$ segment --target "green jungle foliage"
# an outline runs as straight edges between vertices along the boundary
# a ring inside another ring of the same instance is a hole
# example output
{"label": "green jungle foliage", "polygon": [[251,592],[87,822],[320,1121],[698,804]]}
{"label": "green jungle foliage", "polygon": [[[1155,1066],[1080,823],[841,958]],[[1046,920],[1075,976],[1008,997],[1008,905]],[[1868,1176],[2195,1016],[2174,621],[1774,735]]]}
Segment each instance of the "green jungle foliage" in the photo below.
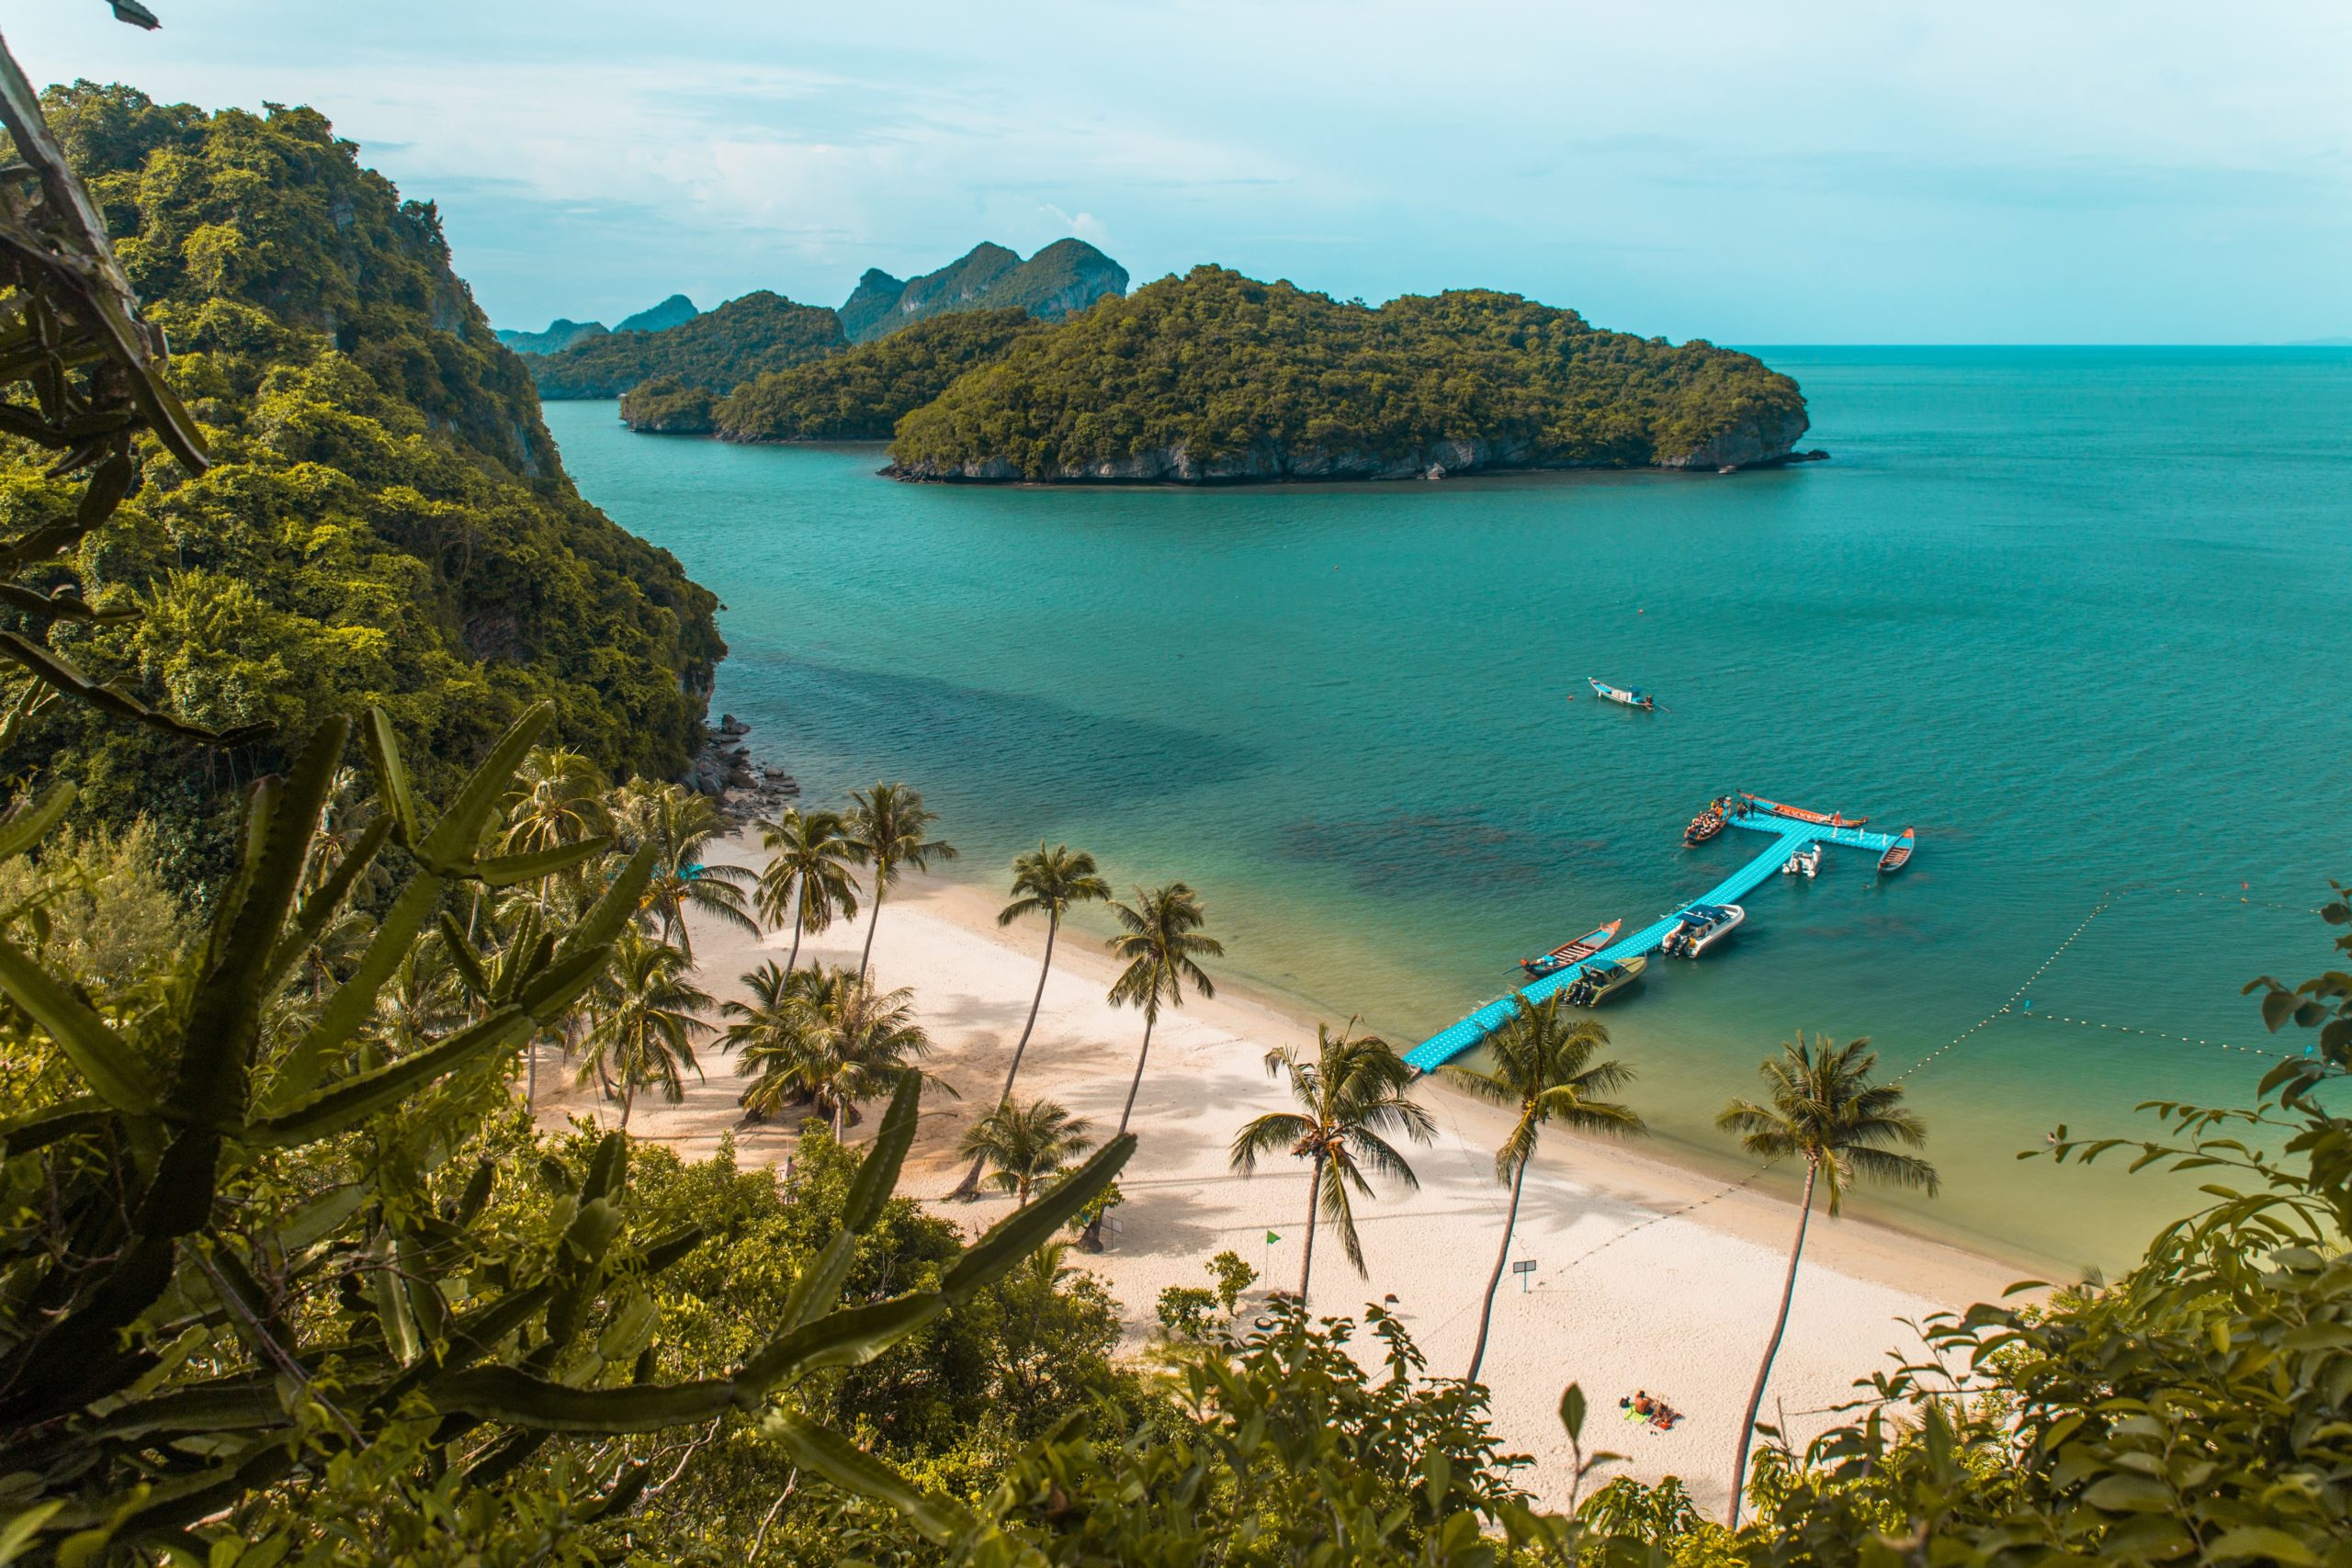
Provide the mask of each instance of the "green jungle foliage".
{"label": "green jungle foliage", "polygon": [[1591,328],[1578,315],[1507,294],[1474,290],[1401,299],[1376,309],[1205,265],[1100,305],[1055,332],[1020,344],[1000,363],[969,375],[904,422],[892,451],[902,469],[925,474],[999,459],[1023,479],[1047,479],[1179,447],[1197,462],[1261,453],[1279,468],[1332,455],[1404,457],[1444,440],[1485,441],[1521,466],[1633,466],[1679,459],[1725,433],[1757,426],[1794,434],[1804,428],[1804,400],[1795,383],[1750,357],[1696,340],[1677,345]]}
{"label": "green jungle foliage", "polygon": [[532,332],[510,329],[500,329],[494,333],[500,343],[519,355],[543,355],[558,352],[579,342],[605,334],[607,330],[600,321],[577,322],[566,318],[558,318],[543,332]]}
{"label": "green jungle foliage", "polygon": [[[735,441],[886,440],[904,415],[935,399],[964,372],[1000,358],[1014,343],[1043,331],[1046,324],[1021,310],[990,310],[939,315],[827,359],[761,378],[738,388],[706,412],[706,427]],[[637,428],[649,428],[637,421],[625,400],[622,413]]]}
{"label": "green jungle foliage", "polygon": [[620,397],[639,382],[666,376],[720,393],[753,378],[823,357],[848,346],[838,318],[830,309],[797,304],[770,291],[759,289],[662,332],[611,333],[527,362],[541,396],[547,399],[608,399]]}
{"label": "green jungle foliage", "polygon": [[940,270],[904,282],[876,269],[869,269],[837,313],[853,343],[874,342],[921,321],[951,312],[1018,309],[1042,319],[1057,320],[1087,308],[1101,297],[1124,293],[1129,280],[1127,271],[1092,245],[1068,237],[1040,250],[1025,262],[1014,252],[987,241]]}
{"label": "green jungle foliage", "polygon": [[[266,723],[296,739],[362,703],[382,705],[416,754],[426,787],[443,788],[536,698],[552,700],[565,738],[609,771],[671,776],[691,758],[719,643],[711,593],[690,581],[673,558],[628,534],[579,497],[563,472],[519,361],[503,350],[456,276],[432,207],[406,202],[311,109],[208,113],[85,83],[48,96],[51,119],[114,235],[125,271],[173,342],[169,375],[211,446],[215,465],[200,476],[159,459],[112,523],[63,559],[94,602],[145,611],[120,626],[59,620],[47,640],[91,676],[214,728]],[[284,754],[269,740],[218,757],[65,703],[31,720],[0,761],[13,774],[73,776],[97,818],[121,824],[143,810],[172,856],[216,862],[218,816],[235,780],[277,764]],[[0,527],[40,527],[74,496],[35,453],[12,449],[0,468]]]}
{"label": "green jungle foliage", "polygon": [[620,398],[619,419],[639,433],[707,434],[714,429],[714,407],[718,400],[708,389],[686,384],[676,378],[665,375],[638,383]]}

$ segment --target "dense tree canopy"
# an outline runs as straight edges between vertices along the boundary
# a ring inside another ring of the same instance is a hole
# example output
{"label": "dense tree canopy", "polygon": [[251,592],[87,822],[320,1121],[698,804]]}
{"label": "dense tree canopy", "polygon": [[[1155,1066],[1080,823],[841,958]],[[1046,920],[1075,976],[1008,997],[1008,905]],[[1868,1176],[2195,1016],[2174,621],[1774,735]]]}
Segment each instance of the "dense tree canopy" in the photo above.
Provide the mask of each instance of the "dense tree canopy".
{"label": "dense tree canopy", "polygon": [[[120,679],[135,695],[220,728],[265,721],[299,739],[328,715],[372,701],[388,709],[436,787],[537,696],[554,700],[563,735],[609,771],[674,774],[692,754],[719,643],[711,593],[690,581],[673,557],[630,536],[579,497],[562,469],[519,360],[503,348],[455,275],[431,205],[406,202],[311,109],[206,112],[86,83],[51,94],[48,112],[111,230],[126,272],[172,340],[171,378],[205,431],[217,464],[197,478],[169,461],[150,462],[146,485],[68,561],[96,602],[144,607],[145,618],[121,626],[56,624],[49,639],[96,679]],[[103,818],[145,810],[177,854],[240,773],[277,761],[274,742],[224,762],[68,704],[32,722],[5,760],[12,770],[71,774]],[[0,468],[0,525],[16,533],[49,519],[73,494],[20,447]]]}
{"label": "dense tree canopy", "polygon": [[527,364],[542,397],[549,399],[616,399],[641,381],[670,376],[689,385],[721,393],[756,376],[806,363],[847,347],[839,318],[830,309],[798,304],[767,290],[758,290],[660,332],[617,332],[584,341],[559,353],[534,357]]}
{"label": "dense tree canopy", "polygon": [[673,376],[664,375],[642,381],[630,388],[620,399],[619,417],[632,431],[649,434],[709,434],[713,428],[713,410],[718,398],[707,388],[688,384]]}
{"label": "dense tree canopy", "polygon": [[1000,362],[967,376],[903,422],[892,455],[907,476],[995,479],[1207,479],[1400,476],[1442,468],[1682,465],[1754,462],[1783,455],[1806,423],[1797,384],[1751,357],[1695,340],[1679,345],[1594,329],[1576,314],[1507,294],[1476,289],[1400,299],[1377,309],[1204,265],[1101,304],[1053,332],[1019,343]]}
{"label": "dense tree canopy", "polygon": [[[1017,341],[1045,330],[1045,323],[1019,309],[943,314],[817,362],[760,378],[739,388],[707,411],[705,428],[737,441],[888,439],[901,417],[935,399],[965,371],[997,360]],[[644,423],[625,400],[622,414],[638,429],[679,427],[650,423],[664,410],[643,409]]]}

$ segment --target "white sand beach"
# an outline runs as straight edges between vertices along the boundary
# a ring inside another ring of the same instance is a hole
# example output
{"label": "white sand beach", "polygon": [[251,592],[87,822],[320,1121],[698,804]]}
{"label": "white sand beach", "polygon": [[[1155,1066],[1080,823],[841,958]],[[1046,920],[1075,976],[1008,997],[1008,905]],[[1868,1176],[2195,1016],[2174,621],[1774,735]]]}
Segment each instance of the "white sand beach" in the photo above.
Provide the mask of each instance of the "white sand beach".
{"label": "white sand beach", "polygon": [[[1555,1412],[1565,1384],[1581,1382],[1594,1409],[1586,1442],[1625,1453],[1623,1469],[1648,1481],[1675,1473],[1711,1508],[1726,1496],[1737,1425],[1777,1301],[1796,1213],[1792,1204],[1646,1156],[1638,1146],[1552,1135],[1531,1169],[1511,1257],[1537,1262],[1526,1282],[1505,1277],[1484,1372],[1500,1439],[1538,1461],[1527,1483],[1552,1506],[1565,1504],[1571,1466]],[[1097,1272],[1124,1306],[1130,1349],[1147,1342],[1164,1286],[1208,1284],[1204,1260],[1229,1247],[1266,1274],[1252,1290],[1296,1289],[1307,1193],[1305,1168],[1278,1159],[1247,1180],[1227,1170],[1227,1145],[1238,1126],[1287,1100],[1263,1068],[1270,1045],[1313,1045],[1314,1023],[1223,993],[1160,1019],[1133,1121],[1140,1146],[1121,1181],[1125,1199],[1105,1253],[1069,1260]],[[1358,1212],[1368,1277],[1357,1277],[1326,1225],[1317,1237],[1311,1305],[1318,1314],[1356,1315],[1388,1294],[1438,1376],[1464,1371],[1507,1205],[1491,1156],[1507,1120],[1498,1111],[1426,1080],[1419,1091],[1440,1129],[1435,1145],[1409,1151],[1419,1190],[1385,1190]],[[911,877],[888,897],[875,945],[875,971],[885,987],[910,987],[936,1051],[929,1063],[963,1098],[933,1097],[901,1191],[939,1199],[962,1173],[952,1149],[967,1123],[989,1109],[1035,987],[1043,922],[998,931],[989,890]],[[1922,1346],[1904,1322],[1996,1296],[2026,1269],[1853,1219],[1815,1217],[1767,1406],[1800,1438],[1820,1429],[1860,1379]],[[1140,1015],[1106,1004],[1113,964],[1095,940],[1068,932],[1059,945],[1017,1093],[1061,1100],[1103,1137],[1115,1126],[1141,1030]],[[701,1053],[706,1077],[675,1107],[640,1098],[630,1131],[695,1157],[733,1128],[744,1161],[782,1163],[795,1136],[775,1126],[741,1126],[733,1062],[712,1042]],[[752,939],[697,920],[693,936],[704,987],[722,998],[743,994],[737,976],[788,946],[788,932]],[[551,1052],[540,1070],[542,1120],[585,1112],[610,1125],[618,1110],[570,1089]],[[1639,1388],[1664,1398],[1688,1417],[1670,1433],[1618,1418],[1617,1401]],[[803,944],[802,962],[857,963],[864,914]],[[970,1203],[936,1202],[936,1211],[977,1230],[1002,1213],[1012,1199],[991,1192]],[[737,842],[717,855],[751,863],[757,851]]]}

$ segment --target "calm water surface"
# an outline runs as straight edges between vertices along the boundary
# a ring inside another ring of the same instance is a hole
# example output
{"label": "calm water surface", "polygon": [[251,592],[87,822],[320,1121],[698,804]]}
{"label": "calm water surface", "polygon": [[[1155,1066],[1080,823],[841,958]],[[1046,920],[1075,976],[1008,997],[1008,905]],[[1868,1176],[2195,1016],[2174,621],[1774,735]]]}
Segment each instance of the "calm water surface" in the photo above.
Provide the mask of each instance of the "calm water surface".
{"label": "calm water surface", "polygon": [[[1203,891],[1235,976],[1410,1043],[1508,986],[1511,961],[1621,915],[1635,927],[1710,886],[1760,842],[1737,831],[1688,852],[1679,829],[1709,795],[1737,787],[1920,831],[1912,869],[1882,883],[1866,855],[1833,849],[1817,882],[1759,888],[1740,935],[1703,963],[1670,964],[1606,1019],[1640,1080],[1630,1097],[1678,1155],[1745,1172],[1711,1117],[1792,1030],[1872,1036],[1891,1072],[1917,1064],[2025,988],[2030,1003],[1934,1058],[1907,1079],[1946,1182],[1940,1198],[1883,1200],[1876,1212],[1927,1231],[2058,1263],[2124,1261],[2182,1199],[2178,1186],[2015,1159],[2054,1126],[2134,1132],[2141,1100],[2248,1100],[2269,1043],[2239,985],[2264,971],[2301,978],[2326,960],[2325,929],[2307,911],[2352,864],[2344,766],[2352,750],[2352,354],[2324,351],[1763,350],[1804,386],[1829,463],[1760,474],[1535,476],[1429,484],[1193,491],[912,488],[875,478],[878,447],[752,448],[627,434],[608,403],[552,403],[547,413],[582,491],[721,594],[729,645],[717,697],[822,801],[882,777],[918,783],[965,853],[955,873],[990,883],[1038,836],[1092,848],[1118,885],[1184,877]],[[1604,710],[1585,693],[1587,674],[1657,690],[1668,712]]]}

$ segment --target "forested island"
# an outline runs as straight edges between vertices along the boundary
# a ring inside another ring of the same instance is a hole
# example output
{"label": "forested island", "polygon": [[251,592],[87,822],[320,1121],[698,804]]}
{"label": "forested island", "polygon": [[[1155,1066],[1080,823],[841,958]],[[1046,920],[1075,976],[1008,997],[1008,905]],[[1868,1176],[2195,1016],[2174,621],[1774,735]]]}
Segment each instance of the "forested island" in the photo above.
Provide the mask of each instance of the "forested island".
{"label": "forested island", "polygon": [[672,434],[712,434],[735,441],[888,440],[901,417],[935,399],[964,372],[999,358],[1016,341],[1046,330],[1047,324],[1020,308],[941,314],[813,362],[758,378],[721,398],[670,377],[642,383],[623,398],[619,414],[634,430]]}
{"label": "forested island", "polygon": [[1576,312],[1485,289],[1403,298],[1376,308],[1204,265],[1097,306],[1057,330],[1013,344],[998,362],[967,375],[899,424],[889,472],[899,479],[1042,482],[1204,482],[1408,478],[1513,468],[1748,467],[1784,459],[1809,424],[1798,384],[1752,357],[1695,340],[1678,344],[1592,328]]}
{"label": "forested island", "polygon": [[[1126,270],[1084,242],[1064,239],[1025,261],[1007,248],[985,242],[944,268],[907,281],[870,268],[839,310],[797,304],[766,290],[755,291],[700,315],[682,294],[628,321],[609,334],[598,324],[557,321],[545,333],[501,333],[511,347],[534,355],[529,369],[544,399],[605,399],[645,389],[623,418],[643,432],[709,434],[712,407],[721,396],[762,376],[776,374],[949,315],[1013,311],[1036,321],[1057,321],[1125,288]],[[876,427],[874,410],[861,406],[855,419],[862,430]],[[880,420],[876,438],[888,437],[895,413]]]}
{"label": "forested island", "polygon": [[712,391],[724,391],[758,376],[819,358],[848,346],[838,315],[829,309],[800,304],[768,290],[757,290],[662,330],[619,332],[588,338],[559,352],[528,360],[529,375],[545,399],[605,399],[620,397],[641,381],[662,376]]}
{"label": "forested island", "polygon": [[[642,379],[624,389],[620,417],[638,432],[717,435],[737,441],[890,440],[890,477],[961,482],[1204,483],[1415,479],[1498,470],[1587,468],[1738,468],[1788,461],[1809,423],[1801,389],[1752,356],[1694,339],[1679,344],[1594,328],[1577,313],[1490,289],[1403,297],[1377,308],[1207,265],[1053,318],[1016,285],[1043,281],[985,245],[951,268],[905,286],[873,272],[837,315],[848,345],[815,328],[790,363],[727,389],[708,353],[686,353],[686,333],[713,333],[730,306],[682,328],[636,340],[599,339],[537,364],[541,389],[611,390],[623,358]],[[873,302],[885,297],[918,301],[911,326]],[[1023,299],[1020,308],[967,310],[958,300]]]}

